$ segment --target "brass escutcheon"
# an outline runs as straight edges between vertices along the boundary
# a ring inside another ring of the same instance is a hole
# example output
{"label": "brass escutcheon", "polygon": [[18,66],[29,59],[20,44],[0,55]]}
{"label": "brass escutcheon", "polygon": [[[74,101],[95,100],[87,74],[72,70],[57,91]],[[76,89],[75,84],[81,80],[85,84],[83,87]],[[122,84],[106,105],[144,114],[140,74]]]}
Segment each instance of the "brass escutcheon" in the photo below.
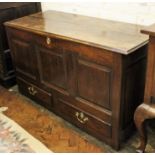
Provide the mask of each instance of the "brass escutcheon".
{"label": "brass escutcheon", "polygon": [[46,39],[47,46],[48,45],[52,44],[51,43],[51,40],[48,36]]}

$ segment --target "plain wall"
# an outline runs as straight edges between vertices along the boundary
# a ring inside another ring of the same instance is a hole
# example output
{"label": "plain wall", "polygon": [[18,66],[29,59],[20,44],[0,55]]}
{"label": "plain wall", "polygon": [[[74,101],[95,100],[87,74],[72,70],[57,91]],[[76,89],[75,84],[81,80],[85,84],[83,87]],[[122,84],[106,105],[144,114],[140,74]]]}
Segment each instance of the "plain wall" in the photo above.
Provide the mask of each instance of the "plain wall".
{"label": "plain wall", "polygon": [[63,0],[59,0],[59,2],[42,2],[42,9],[43,11],[48,10],[54,10],[72,13],[80,14],[90,16],[107,19],[113,20],[120,21],[137,24],[145,25],[149,25],[155,23],[155,4],[154,2],[146,3],[121,3],[109,3],[105,2],[102,0],[96,0],[96,2],[83,2],[79,1],[71,0],[68,2],[64,2]]}

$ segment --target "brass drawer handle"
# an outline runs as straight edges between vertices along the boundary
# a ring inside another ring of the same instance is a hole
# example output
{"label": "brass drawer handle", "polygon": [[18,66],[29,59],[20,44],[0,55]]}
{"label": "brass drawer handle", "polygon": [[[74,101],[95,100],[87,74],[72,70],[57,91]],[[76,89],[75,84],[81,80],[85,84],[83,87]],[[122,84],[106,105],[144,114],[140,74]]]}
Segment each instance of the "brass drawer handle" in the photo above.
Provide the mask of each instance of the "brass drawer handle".
{"label": "brass drawer handle", "polygon": [[33,88],[35,87],[31,86],[29,87],[28,88],[29,94],[33,95],[33,96],[37,94],[37,91]]}
{"label": "brass drawer handle", "polygon": [[51,40],[48,36],[46,39],[47,46],[48,45],[52,44],[51,43]]}
{"label": "brass drawer handle", "polygon": [[77,119],[80,123],[84,124],[89,120],[88,117],[85,117],[84,113],[80,112],[79,114],[79,112],[75,112],[75,115]]}

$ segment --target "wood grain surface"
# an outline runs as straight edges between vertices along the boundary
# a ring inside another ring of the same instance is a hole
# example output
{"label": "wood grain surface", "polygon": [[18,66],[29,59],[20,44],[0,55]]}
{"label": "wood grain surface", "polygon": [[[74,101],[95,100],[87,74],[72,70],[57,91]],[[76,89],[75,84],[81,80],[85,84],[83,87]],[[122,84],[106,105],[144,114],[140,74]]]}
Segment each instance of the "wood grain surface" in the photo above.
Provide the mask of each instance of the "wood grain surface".
{"label": "wood grain surface", "polygon": [[84,44],[88,44],[93,46],[105,49],[123,54],[128,54],[134,51],[148,42],[148,36],[145,35],[140,33],[140,29],[144,28],[143,26],[126,23],[107,20],[79,15],[61,12],[53,11],[48,11],[40,13],[39,13],[22,18],[12,21],[6,23],[5,25],[20,29],[24,29],[32,32],[50,36],[70,40],[75,42],[79,42]]}

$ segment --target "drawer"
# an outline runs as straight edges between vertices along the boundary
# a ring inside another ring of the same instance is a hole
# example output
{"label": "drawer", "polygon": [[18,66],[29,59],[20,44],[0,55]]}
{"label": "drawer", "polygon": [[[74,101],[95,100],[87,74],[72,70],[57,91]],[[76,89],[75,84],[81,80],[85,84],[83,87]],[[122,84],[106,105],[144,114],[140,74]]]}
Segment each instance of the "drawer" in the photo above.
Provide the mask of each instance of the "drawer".
{"label": "drawer", "polygon": [[49,109],[51,109],[52,105],[52,95],[49,93],[45,91],[30,83],[18,77],[17,80],[17,81],[19,88],[20,92],[21,92],[25,95],[33,99],[34,100],[35,100],[45,107]]}
{"label": "drawer", "polygon": [[55,97],[59,99],[60,98],[65,101],[70,105],[78,108],[81,109],[87,113],[92,114],[90,115],[95,116],[101,120],[107,123],[108,124],[112,124],[112,113],[111,111],[106,109],[102,107],[97,105],[98,104],[92,104],[92,103],[78,97],[72,97],[69,95],[64,94],[56,91],[54,91],[54,93]]}
{"label": "drawer", "polygon": [[58,98],[56,103],[54,103],[54,111],[59,115],[68,121],[72,123],[83,130],[96,137],[102,140],[108,139],[111,138],[111,125],[94,116],[89,113],[88,113],[83,110],[72,105],[60,98]]}

